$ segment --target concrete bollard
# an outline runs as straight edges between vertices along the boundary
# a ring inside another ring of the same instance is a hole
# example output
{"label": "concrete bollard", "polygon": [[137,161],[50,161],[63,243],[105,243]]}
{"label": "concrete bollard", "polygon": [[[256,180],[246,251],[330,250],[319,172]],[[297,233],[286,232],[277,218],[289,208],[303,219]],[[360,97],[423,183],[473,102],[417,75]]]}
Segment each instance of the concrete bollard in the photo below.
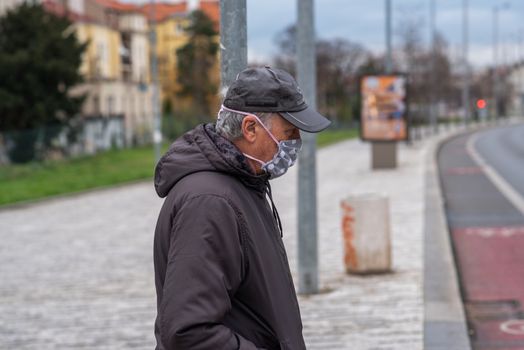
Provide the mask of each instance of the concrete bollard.
{"label": "concrete bollard", "polygon": [[391,249],[389,207],[389,201],[386,196],[377,194],[362,194],[360,195],[352,195],[341,201],[342,215],[342,229],[344,241],[345,255],[344,260],[347,273],[363,274],[382,273],[391,271]]}

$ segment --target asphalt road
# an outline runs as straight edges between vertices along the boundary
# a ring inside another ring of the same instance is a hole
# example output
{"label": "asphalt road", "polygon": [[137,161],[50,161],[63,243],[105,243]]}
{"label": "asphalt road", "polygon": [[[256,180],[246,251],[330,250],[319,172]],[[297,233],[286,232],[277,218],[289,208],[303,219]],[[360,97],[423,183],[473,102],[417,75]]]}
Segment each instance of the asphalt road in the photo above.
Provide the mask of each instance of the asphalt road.
{"label": "asphalt road", "polygon": [[451,234],[457,267],[460,278],[462,295],[470,329],[472,348],[477,349],[524,349],[524,143],[524,124],[518,124],[460,136],[448,141],[442,146],[438,155],[439,169],[449,228]]}

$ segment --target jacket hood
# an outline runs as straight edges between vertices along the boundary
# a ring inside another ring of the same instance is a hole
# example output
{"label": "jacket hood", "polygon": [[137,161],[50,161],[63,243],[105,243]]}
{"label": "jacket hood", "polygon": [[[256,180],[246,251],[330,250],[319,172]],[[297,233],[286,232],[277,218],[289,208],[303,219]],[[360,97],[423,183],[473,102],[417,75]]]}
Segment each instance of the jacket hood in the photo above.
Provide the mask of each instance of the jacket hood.
{"label": "jacket hood", "polygon": [[158,162],[155,169],[154,183],[157,194],[162,198],[166,197],[173,186],[184,177],[193,173],[205,171],[213,171],[228,174],[237,178],[246,185],[262,192],[266,188],[269,175],[254,175],[244,155],[228,140],[216,133],[214,124],[201,124],[194,129],[186,133],[176,140]]}

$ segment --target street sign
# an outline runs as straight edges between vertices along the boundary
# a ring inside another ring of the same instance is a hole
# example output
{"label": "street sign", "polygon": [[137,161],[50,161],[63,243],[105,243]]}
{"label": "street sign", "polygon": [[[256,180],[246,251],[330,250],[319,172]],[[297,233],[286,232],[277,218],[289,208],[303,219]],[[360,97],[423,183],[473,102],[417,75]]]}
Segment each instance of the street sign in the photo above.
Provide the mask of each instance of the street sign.
{"label": "street sign", "polygon": [[361,125],[360,134],[362,139],[366,141],[390,141],[392,142],[406,140],[408,136],[407,107],[407,76],[399,74],[397,75],[383,75],[363,76],[360,81],[361,111]]}

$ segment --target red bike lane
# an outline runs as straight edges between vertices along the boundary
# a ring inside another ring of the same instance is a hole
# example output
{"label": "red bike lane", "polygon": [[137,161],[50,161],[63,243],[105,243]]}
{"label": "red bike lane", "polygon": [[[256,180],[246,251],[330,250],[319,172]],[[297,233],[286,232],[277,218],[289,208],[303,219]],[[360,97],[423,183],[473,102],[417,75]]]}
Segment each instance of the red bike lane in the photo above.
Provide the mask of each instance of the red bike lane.
{"label": "red bike lane", "polygon": [[439,170],[448,221],[468,324],[470,330],[471,344],[474,349],[524,349],[524,216],[499,190],[486,175],[485,171],[472,157],[468,149],[468,142],[471,135],[462,135],[442,145],[438,155]]}

